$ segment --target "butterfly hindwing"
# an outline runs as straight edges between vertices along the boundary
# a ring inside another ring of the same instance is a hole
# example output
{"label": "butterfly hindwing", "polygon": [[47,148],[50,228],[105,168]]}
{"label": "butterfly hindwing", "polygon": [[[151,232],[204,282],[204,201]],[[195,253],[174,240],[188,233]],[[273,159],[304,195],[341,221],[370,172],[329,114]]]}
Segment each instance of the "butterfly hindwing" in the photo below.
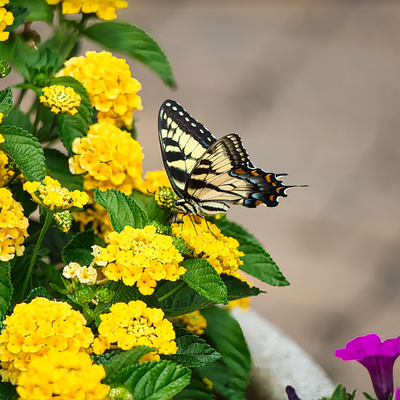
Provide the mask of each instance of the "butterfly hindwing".
{"label": "butterfly hindwing", "polygon": [[159,139],[165,168],[169,177],[172,187],[179,197],[183,197],[184,193],[184,189],[189,176],[197,162],[211,145],[216,142],[216,138],[201,124],[189,115],[179,104],[172,100],[166,100],[161,107],[159,115]]}
{"label": "butterfly hindwing", "polygon": [[187,181],[184,196],[200,204],[204,202],[212,202],[241,205],[252,208],[262,204],[272,207],[278,205],[279,196],[286,197],[285,190],[289,187],[283,185],[275,174],[266,172],[254,166],[250,161],[247,153],[242,144],[240,137],[236,134],[230,134],[218,140],[209,148],[205,152],[193,169]]}

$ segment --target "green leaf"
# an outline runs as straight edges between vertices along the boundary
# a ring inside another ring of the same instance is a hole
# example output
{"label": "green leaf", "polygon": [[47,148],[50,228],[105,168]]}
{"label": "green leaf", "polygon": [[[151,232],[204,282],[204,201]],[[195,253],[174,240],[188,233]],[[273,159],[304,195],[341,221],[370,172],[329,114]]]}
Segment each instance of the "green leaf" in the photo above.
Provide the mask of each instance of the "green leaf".
{"label": "green leaf", "polygon": [[83,33],[90,38],[111,50],[128,55],[143,63],[154,72],[170,87],[175,87],[176,85],[169,62],[166,56],[159,46],[146,32],[139,28],[128,23],[120,22],[100,22],[89,27]]}
{"label": "green leaf", "polygon": [[7,27],[7,31],[15,30],[17,28],[22,24],[23,24],[27,16],[29,15],[30,11],[28,8],[17,6],[14,4],[7,4],[6,9],[7,7],[7,11],[9,11],[13,14],[14,18],[14,21],[12,25]]}
{"label": "green leaf", "polygon": [[0,125],[0,135],[1,133],[6,141],[0,145],[0,149],[4,151],[7,155],[11,157],[25,178],[29,181],[42,181],[46,175],[46,170],[45,161],[42,148],[37,139],[28,132],[21,128],[14,126]]}
{"label": "green leaf", "polygon": [[177,354],[162,356],[162,358],[190,367],[200,367],[205,366],[221,358],[221,355],[203,339],[174,323],[174,329],[176,333],[176,338],[175,340],[178,347]]}
{"label": "green leaf", "polygon": [[81,137],[86,136],[90,126],[92,123],[92,107],[87,93],[82,84],[72,77],[59,77],[51,80],[49,84],[52,85],[60,85],[73,88],[77,94],[81,95],[81,103],[78,109],[78,113],[73,116],[65,114],[60,114],[58,122],[58,127],[61,139],[69,154],[72,154],[72,144],[75,139]]}
{"label": "green leaf", "polygon": [[110,386],[117,387],[121,386],[126,388],[133,396],[134,400],[166,400],[178,393],[186,386],[190,383],[191,372],[188,368],[169,361],[159,361],[161,362],[152,361],[124,368],[124,369],[117,374],[114,381]]}
{"label": "green leaf", "polygon": [[26,81],[30,82],[31,78],[30,69],[36,65],[39,59],[40,55],[39,51],[38,51],[32,47],[28,46],[26,42],[19,36],[15,36],[15,45],[13,57],[11,61],[20,74],[24,77]]}
{"label": "green leaf", "polygon": [[[198,292],[186,285],[180,289],[173,295],[160,302],[161,306],[167,317],[172,317],[182,315],[211,306],[214,303],[198,293]],[[156,294],[159,299],[175,288],[178,285],[182,282],[176,281],[178,282],[166,282],[162,285],[158,285],[156,288]]]}
{"label": "green leaf", "polygon": [[47,291],[45,288],[41,287],[37,287],[33,289],[32,289],[27,297],[24,301],[25,303],[29,303],[30,302],[37,297],[42,297],[52,300],[53,298]]}
{"label": "green leaf", "polygon": [[263,248],[259,241],[252,235],[240,226],[232,222],[225,219],[220,220],[215,222],[224,235],[234,237],[240,243],[239,250],[245,253],[245,255],[243,259],[244,265],[240,266],[240,269],[264,282],[273,286],[287,286],[289,283],[280,271],[277,265],[270,256]]}
{"label": "green leaf", "polygon": [[181,262],[180,265],[186,269],[185,274],[180,278],[184,281],[192,288],[200,294],[210,300],[216,303],[228,304],[227,295],[227,290],[220,276],[213,266],[205,259],[189,259]]}
{"label": "green leaf", "polygon": [[[11,268],[9,262],[0,262],[0,320],[2,321],[5,317],[5,315],[11,304],[12,297],[13,291],[13,286],[11,282]],[[1,396],[0,399],[1,400]]]}
{"label": "green leaf", "polygon": [[0,400],[16,400],[18,397],[15,386],[14,386],[9,382],[0,382]]}
{"label": "green leaf", "polygon": [[143,209],[147,215],[150,221],[155,220],[159,221],[161,223],[166,223],[167,219],[168,212],[167,212],[159,207],[154,199],[154,196],[150,196],[136,190],[133,190],[131,196],[139,205]]}
{"label": "green leaf", "polygon": [[222,273],[221,277],[227,288],[228,292],[228,301],[230,301],[248,297],[252,296],[256,296],[261,293],[266,293],[255,287],[250,287],[247,283],[242,281],[239,279],[229,275],[223,274]]}
{"label": "green leaf", "polygon": [[251,369],[251,356],[241,329],[238,323],[225,309],[217,307],[211,307],[202,312],[203,316],[207,319],[207,326],[205,334],[205,340],[216,349],[221,354],[223,358],[215,363],[199,369],[202,374],[212,380],[215,390],[229,399],[242,400],[246,399],[245,395]]}
{"label": "green leaf", "polygon": [[65,264],[69,264],[71,262],[76,262],[84,266],[84,265],[88,266],[93,261],[92,248],[91,248],[95,243],[94,231],[91,229],[86,231],[80,232],[74,235],[72,239],[64,248],[62,252],[62,259]]}
{"label": "green leaf", "polygon": [[207,387],[200,377],[194,376],[196,371],[193,371],[191,381],[189,385],[174,397],[174,400],[214,400],[215,398],[214,394]]}
{"label": "green leaf", "polygon": [[104,380],[104,384],[110,384],[113,380],[116,375],[124,368],[128,366],[132,365],[138,362],[142,357],[151,352],[155,350],[145,346],[139,346],[127,351],[123,351],[118,353],[108,361],[102,364],[106,373],[106,377]]}
{"label": "green leaf", "polygon": [[69,169],[68,161],[68,157],[59,151],[55,149],[46,148],[48,149],[44,149],[44,153],[47,167],[50,171],[52,176],[60,182],[63,187],[65,187],[71,191],[78,190],[83,191],[83,175],[72,175]]}
{"label": "green leaf", "polygon": [[[334,391],[330,397],[323,397],[319,400],[354,400],[356,391],[354,390],[351,394],[347,393],[346,389],[342,384],[338,384],[334,390]],[[363,395],[369,400],[376,400],[368,394],[364,392],[363,391]],[[292,391],[295,391],[295,389],[291,387],[290,387]]]}
{"label": "green leaf", "polygon": [[12,2],[20,6],[28,8],[30,13],[26,21],[40,21],[50,23],[53,21],[53,14],[55,8],[51,6],[44,0],[14,0]]}
{"label": "green leaf", "polygon": [[[19,182],[15,184],[10,184],[10,188],[13,194],[13,198],[17,201],[20,202],[24,210],[24,214],[27,218],[28,217],[37,209],[38,205],[37,203],[33,202],[29,193],[23,190],[22,186]],[[28,233],[32,234],[31,232]]]}
{"label": "green leaf", "polygon": [[94,200],[106,209],[110,216],[112,225],[115,231],[121,232],[126,225],[136,228],[142,228],[148,224],[148,219],[146,214],[136,202],[135,200],[123,193],[114,189],[105,191],[96,190]]}
{"label": "green leaf", "polygon": [[0,91],[0,111],[3,115],[3,117],[7,117],[10,111],[12,110],[13,106],[13,98],[10,86],[5,89]]}
{"label": "green leaf", "polygon": [[32,123],[31,122],[28,114],[24,114],[19,108],[13,108],[10,112],[6,118],[4,118],[2,124],[5,125],[17,125],[27,131],[31,131],[32,127]]}

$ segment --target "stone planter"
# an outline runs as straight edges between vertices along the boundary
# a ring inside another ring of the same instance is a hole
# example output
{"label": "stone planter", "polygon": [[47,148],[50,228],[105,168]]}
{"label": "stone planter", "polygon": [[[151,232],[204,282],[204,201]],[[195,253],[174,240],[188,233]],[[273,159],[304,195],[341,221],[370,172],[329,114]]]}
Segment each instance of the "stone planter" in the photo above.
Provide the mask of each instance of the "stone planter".
{"label": "stone planter", "polygon": [[[300,399],[305,400],[317,399],[323,396],[330,396],[335,387],[325,371],[302,349],[289,337],[274,325],[263,318],[252,309],[244,312],[239,309],[233,309],[232,314],[240,323],[252,354],[253,366],[250,395],[248,400],[287,400],[285,389],[288,384],[294,387]],[[255,395],[251,394],[253,389]]]}

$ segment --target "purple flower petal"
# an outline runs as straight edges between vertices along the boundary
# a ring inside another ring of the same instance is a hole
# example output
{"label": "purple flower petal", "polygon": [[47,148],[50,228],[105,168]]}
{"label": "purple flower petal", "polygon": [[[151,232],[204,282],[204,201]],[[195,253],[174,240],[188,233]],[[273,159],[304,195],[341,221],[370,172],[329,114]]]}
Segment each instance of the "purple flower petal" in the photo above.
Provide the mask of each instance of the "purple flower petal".
{"label": "purple flower petal", "polygon": [[396,388],[395,391],[394,400],[400,400],[400,388]]}
{"label": "purple flower petal", "polygon": [[400,353],[400,337],[393,339],[389,339],[381,343],[380,337],[375,334],[369,334],[369,335],[358,337],[347,343],[344,349],[336,349],[335,356],[346,361],[354,360],[360,362],[369,372],[374,388],[378,400],[387,400],[393,393],[393,369],[394,363]]}
{"label": "purple flower petal", "polygon": [[286,392],[289,400],[301,400],[297,395],[296,391],[295,390],[292,386],[288,385],[286,388]]}

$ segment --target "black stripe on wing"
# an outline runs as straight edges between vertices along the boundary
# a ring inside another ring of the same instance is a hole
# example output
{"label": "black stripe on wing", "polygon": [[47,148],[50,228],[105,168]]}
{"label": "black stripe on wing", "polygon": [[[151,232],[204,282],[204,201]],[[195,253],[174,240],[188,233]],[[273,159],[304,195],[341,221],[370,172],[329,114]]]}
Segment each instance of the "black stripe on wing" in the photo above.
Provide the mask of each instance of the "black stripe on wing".
{"label": "black stripe on wing", "polygon": [[206,151],[193,170],[185,188],[185,195],[200,203],[204,201],[215,201],[240,205],[250,208],[263,204],[273,207],[278,205],[279,197],[287,197],[285,190],[293,186],[285,186],[275,174],[263,171],[252,164],[239,136],[235,134],[231,134],[222,138]]}
{"label": "black stripe on wing", "polygon": [[166,100],[161,106],[159,114],[159,139],[165,168],[173,188],[179,197],[183,197],[183,193],[185,185],[190,174],[198,160],[204,153],[217,139],[200,123],[193,118],[176,102],[172,100]]}

